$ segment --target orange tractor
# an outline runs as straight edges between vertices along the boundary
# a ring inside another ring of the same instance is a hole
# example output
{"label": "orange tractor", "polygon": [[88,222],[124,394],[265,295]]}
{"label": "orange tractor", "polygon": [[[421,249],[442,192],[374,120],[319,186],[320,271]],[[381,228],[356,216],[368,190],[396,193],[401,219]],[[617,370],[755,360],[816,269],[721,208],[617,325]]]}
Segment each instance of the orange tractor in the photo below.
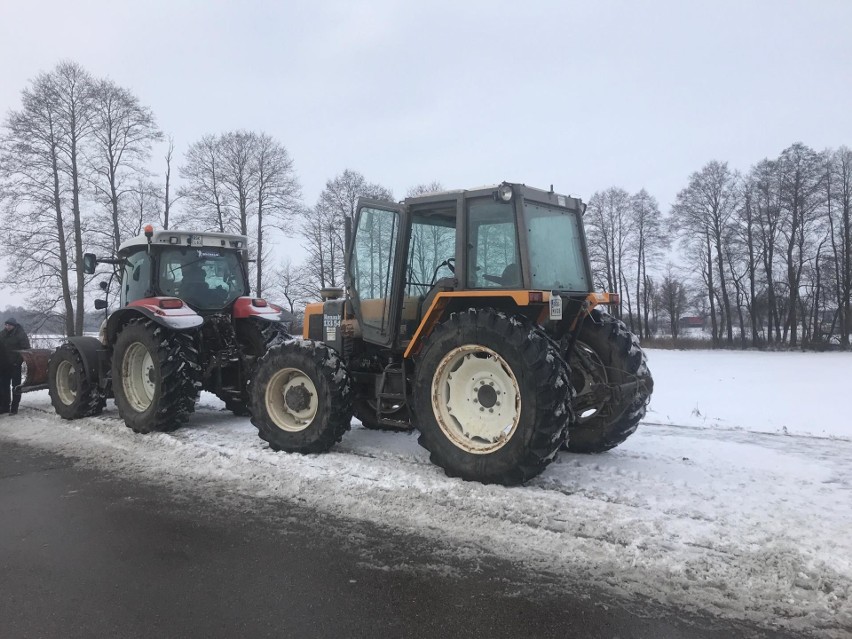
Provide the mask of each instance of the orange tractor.
{"label": "orange tractor", "polygon": [[359,200],[353,233],[347,228],[346,269],[347,292],[326,289],[323,302],[310,304],[305,312],[303,343],[268,349],[250,386],[252,419],[274,449],[301,452],[322,452],[341,439],[353,414],[369,428],[419,431],[419,441],[448,475],[489,483],[519,484],[542,472],[561,448],[584,453],[602,452],[618,445],[636,430],[654,386],[638,338],[602,307],[617,302],[616,295],[594,292],[582,220],[585,205],[578,199],[509,182],[491,187],[429,194],[394,203]]}

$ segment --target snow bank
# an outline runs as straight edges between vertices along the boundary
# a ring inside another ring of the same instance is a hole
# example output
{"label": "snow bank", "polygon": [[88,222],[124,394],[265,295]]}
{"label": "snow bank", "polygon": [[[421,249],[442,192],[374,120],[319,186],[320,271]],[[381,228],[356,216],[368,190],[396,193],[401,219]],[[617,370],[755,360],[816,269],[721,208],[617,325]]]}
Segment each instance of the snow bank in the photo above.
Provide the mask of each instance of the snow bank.
{"label": "snow bank", "polygon": [[[135,435],[120,422],[111,401],[102,417],[64,423],[53,414],[45,392],[25,396],[22,415],[0,422],[0,437],[33,443],[115,472],[171,485],[184,493],[190,486],[217,496],[226,491],[272,501],[295,500],[326,512],[431,536],[444,551],[470,556],[495,554],[566,585],[587,582],[619,595],[646,597],[662,603],[828,637],[848,637],[852,624],[852,446],[848,421],[834,417],[830,431],[821,421],[831,415],[815,399],[844,397],[852,358],[832,355],[652,351],[649,364],[657,382],[649,419],[623,446],[600,457],[564,454],[539,477],[522,488],[487,486],[446,478],[416,443],[416,435],[368,431],[357,425],[330,454],[305,456],[273,453],[261,442],[250,423],[221,410],[221,402],[205,394],[191,423],[173,434]],[[786,431],[823,437],[777,435]],[[769,377],[778,383],[757,383]]]}

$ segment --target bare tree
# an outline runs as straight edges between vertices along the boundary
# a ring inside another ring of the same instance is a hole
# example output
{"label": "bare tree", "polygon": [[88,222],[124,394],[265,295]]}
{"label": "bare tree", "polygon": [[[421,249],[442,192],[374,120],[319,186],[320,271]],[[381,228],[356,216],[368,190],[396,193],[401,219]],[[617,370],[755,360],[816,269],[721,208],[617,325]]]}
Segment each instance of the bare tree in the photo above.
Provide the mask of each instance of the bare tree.
{"label": "bare tree", "polygon": [[289,312],[295,315],[302,310],[307,302],[318,297],[306,284],[307,279],[301,268],[296,266],[288,259],[274,269],[273,274],[273,283],[268,288],[269,294],[277,300],[283,299]]}
{"label": "bare tree", "polygon": [[852,323],[850,316],[852,309],[852,150],[846,147],[841,147],[832,155],[829,170],[827,199],[829,203],[828,220],[829,220],[835,271],[835,296],[837,308],[840,343],[844,348],[848,348]]}
{"label": "bare tree", "polygon": [[171,194],[171,172],[174,149],[174,139],[169,135],[168,142],[168,148],[164,157],[166,165],[165,172],[165,180],[163,192],[164,199],[163,216],[163,228],[169,230],[171,208],[181,197],[180,193],[176,198],[172,199]]}
{"label": "bare tree", "polygon": [[[309,281],[309,285],[317,294],[323,287],[339,287],[344,285],[344,231],[346,219],[354,220],[358,197],[364,197],[392,202],[392,192],[381,185],[369,183],[360,173],[347,169],[343,173],[328,181],[315,206],[304,210],[300,232],[308,252],[308,259],[304,265],[304,271]],[[375,263],[381,263],[383,253],[388,250],[379,237],[374,237]]]}
{"label": "bare tree", "polygon": [[789,333],[790,345],[796,345],[799,320],[798,307],[802,272],[806,257],[806,242],[810,231],[824,202],[823,196],[825,173],[825,157],[799,142],[784,150],[779,158],[781,182],[781,204],[786,214],[781,230],[786,240],[787,284],[789,293],[788,312],[785,327],[785,337]]}
{"label": "bare tree", "polygon": [[[585,216],[585,225],[588,238],[590,258],[592,262],[595,277],[607,291],[619,293],[625,299],[625,283],[627,279],[624,268],[627,259],[633,221],[631,214],[631,198],[628,192],[618,187],[612,187],[604,191],[597,192],[590,198]],[[620,305],[616,314],[621,315]]]}
{"label": "bare tree", "polygon": [[[62,62],[50,72],[39,75],[29,88],[22,92],[22,110],[10,112],[3,141],[3,201],[10,231],[5,239],[8,259],[8,276],[16,289],[31,291],[35,304],[46,310],[61,305],[65,319],[65,328],[69,336],[83,331],[85,277],[82,267],[84,223],[81,207],[81,191],[84,180],[83,165],[83,148],[90,134],[91,92],[92,80],[83,68],[73,62]],[[72,270],[76,272],[73,282],[69,277]]]}
{"label": "bare tree", "polygon": [[157,126],[152,111],[143,105],[133,93],[109,80],[101,80],[93,83],[90,121],[91,119],[92,142],[89,163],[92,169],[91,182],[97,199],[105,205],[109,212],[111,242],[108,248],[116,253],[125,236],[122,235],[123,215],[131,215],[122,207],[122,200],[147,174],[146,164],[150,158],[152,144],[163,137]]}
{"label": "bare tree", "polygon": [[240,130],[223,134],[217,141],[218,153],[221,165],[221,184],[231,206],[231,217],[225,221],[226,228],[243,235],[249,235],[249,212],[253,205],[258,186],[258,177],[254,165],[257,134],[248,131]]}
{"label": "bare tree", "polygon": [[[726,162],[711,161],[702,170],[691,174],[688,187],[678,193],[675,204],[672,209],[672,224],[686,246],[695,248],[698,241],[706,247],[708,297],[710,297],[714,345],[722,334],[716,332],[715,295],[720,294],[724,314],[723,318],[729,344],[733,344],[731,304],[728,290],[726,266],[724,256],[724,241],[736,203],[737,193],[736,186],[738,175],[730,170]],[[714,266],[718,280],[718,293],[714,285]]]}
{"label": "bare tree", "polygon": [[[637,324],[636,331],[640,336],[650,337],[648,323],[651,301],[653,294],[648,273],[649,264],[653,265],[661,256],[663,249],[669,245],[657,200],[643,188],[630,199],[632,221],[630,225],[632,236],[630,240],[631,252],[636,265],[636,296],[635,300]],[[643,311],[644,313],[644,329],[643,326]]]}
{"label": "bare tree", "polygon": [[252,158],[252,170],[255,174],[256,196],[256,249],[258,257],[258,265],[256,271],[256,296],[262,296],[264,267],[268,259],[264,252],[264,234],[273,229],[283,230],[289,223],[293,215],[298,209],[301,198],[301,189],[295,174],[294,164],[285,147],[267,134],[261,133],[254,137],[254,146]]}
{"label": "bare tree", "polygon": [[659,297],[659,303],[664,315],[668,318],[672,339],[677,340],[679,336],[679,321],[686,309],[688,299],[686,285],[674,274],[674,267],[670,264],[667,265],[666,273],[660,286]]}
{"label": "bare tree", "polygon": [[178,193],[187,200],[187,215],[179,222],[189,228],[199,228],[203,230],[214,230],[224,233],[226,229],[226,222],[230,216],[229,211],[229,201],[222,183],[222,162],[219,140],[216,136],[206,135],[200,140],[192,144],[187,151],[184,165],[180,169],[180,174],[185,183]]}
{"label": "bare tree", "polygon": [[774,341],[781,342],[781,334],[780,305],[776,283],[776,264],[775,257],[779,246],[782,218],[780,199],[780,180],[777,161],[765,159],[752,168],[750,175],[750,181],[753,186],[752,206],[755,212],[760,252],[766,284],[767,316],[767,339],[770,343]]}
{"label": "bare tree", "polygon": [[93,82],[91,76],[78,64],[71,62],[61,62],[53,72],[59,104],[59,114],[64,135],[58,139],[65,172],[71,184],[71,197],[74,245],[74,266],[76,273],[76,302],[74,328],[77,334],[82,334],[84,318],[85,275],[83,271],[83,217],[81,208],[82,156],[85,144],[91,134],[91,117],[93,98]]}

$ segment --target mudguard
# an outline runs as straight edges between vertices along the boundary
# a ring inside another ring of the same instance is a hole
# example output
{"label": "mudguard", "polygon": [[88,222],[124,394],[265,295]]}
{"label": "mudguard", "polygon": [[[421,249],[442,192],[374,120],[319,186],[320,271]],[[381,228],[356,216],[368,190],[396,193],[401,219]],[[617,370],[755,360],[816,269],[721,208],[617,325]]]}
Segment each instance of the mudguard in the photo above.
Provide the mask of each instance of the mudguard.
{"label": "mudguard", "polygon": [[65,339],[66,343],[72,344],[80,355],[84,368],[86,376],[89,380],[97,382],[100,374],[99,359],[99,351],[103,350],[104,346],[97,338],[85,336],[73,336]]}
{"label": "mudguard", "polygon": [[[132,318],[141,315],[160,325],[175,331],[189,330],[201,326],[204,319],[178,298],[170,297],[153,297],[137,300],[113,312],[107,320],[106,331],[107,343],[113,343],[120,327]],[[174,308],[162,306],[164,302],[168,304],[175,304],[181,301],[181,306]]]}
{"label": "mudguard", "polygon": [[262,299],[245,296],[239,298],[234,302],[233,311],[233,317],[236,319],[255,317],[259,319],[274,322],[278,322],[282,321],[281,310],[279,306],[269,303]]}

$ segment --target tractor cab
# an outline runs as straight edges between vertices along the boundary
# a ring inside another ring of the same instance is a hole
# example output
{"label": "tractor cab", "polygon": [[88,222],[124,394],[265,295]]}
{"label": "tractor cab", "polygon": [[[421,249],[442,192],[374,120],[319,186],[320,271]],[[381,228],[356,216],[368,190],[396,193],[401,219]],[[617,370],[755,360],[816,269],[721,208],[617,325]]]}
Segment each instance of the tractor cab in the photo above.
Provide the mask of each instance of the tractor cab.
{"label": "tractor cab", "polygon": [[348,257],[348,281],[353,313],[367,342],[408,351],[414,347],[425,322],[436,309],[441,316],[476,299],[478,304],[520,312],[536,322],[552,297],[557,301],[583,300],[590,293],[592,278],[581,217],[586,206],[576,198],[506,182],[490,187],[428,194],[407,199],[398,205],[370,200],[359,201]]}
{"label": "tractor cab", "polygon": [[120,306],[124,307],[140,300],[156,297],[178,297],[192,309],[200,313],[220,311],[230,306],[239,298],[250,294],[244,255],[246,238],[241,236],[213,233],[192,233],[161,230],[128,240],[121,245],[116,262],[120,268]]}

